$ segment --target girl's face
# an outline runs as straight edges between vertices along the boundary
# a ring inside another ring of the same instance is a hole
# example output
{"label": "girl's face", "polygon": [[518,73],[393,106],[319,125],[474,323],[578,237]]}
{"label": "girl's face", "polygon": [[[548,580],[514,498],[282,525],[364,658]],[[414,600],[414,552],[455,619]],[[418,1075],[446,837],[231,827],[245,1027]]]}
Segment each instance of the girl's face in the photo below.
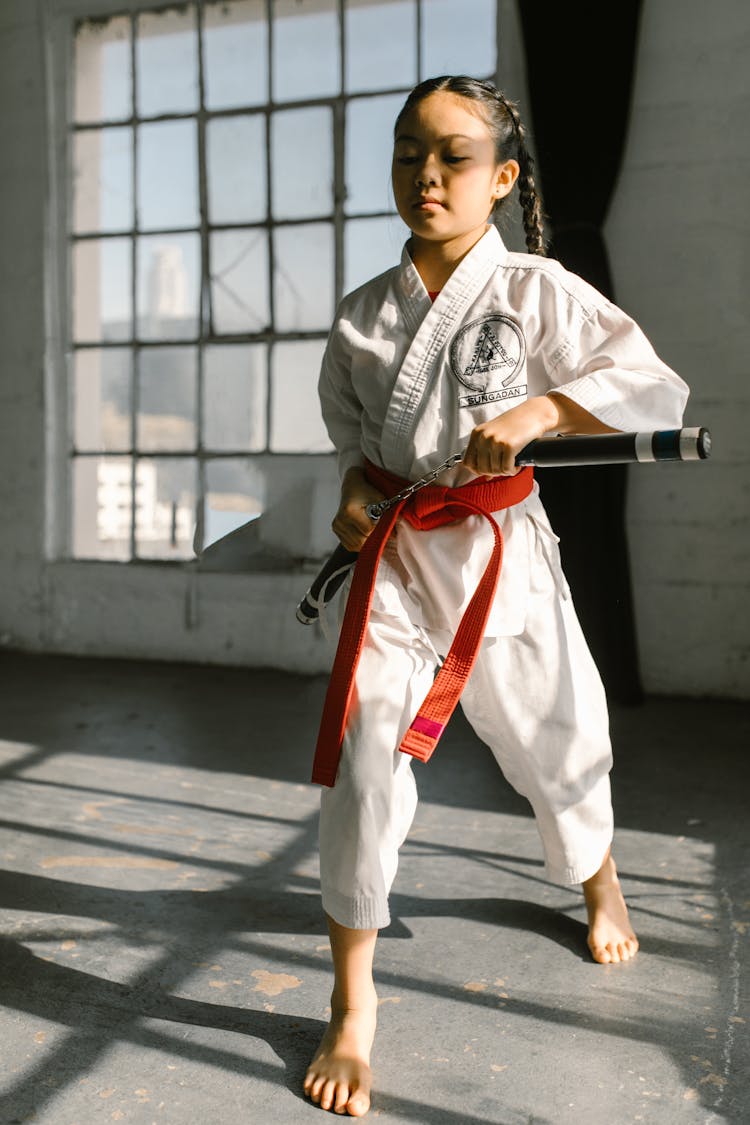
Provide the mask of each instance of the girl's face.
{"label": "girl's face", "polygon": [[441,91],[429,95],[401,120],[395,140],[392,168],[392,181],[397,210],[416,238],[434,242],[462,241],[468,237],[481,237],[489,215],[496,201],[509,193],[518,174],[518,163],[512,160],[497,164],[494,141],[486,124],[469,99],[446,91]]}

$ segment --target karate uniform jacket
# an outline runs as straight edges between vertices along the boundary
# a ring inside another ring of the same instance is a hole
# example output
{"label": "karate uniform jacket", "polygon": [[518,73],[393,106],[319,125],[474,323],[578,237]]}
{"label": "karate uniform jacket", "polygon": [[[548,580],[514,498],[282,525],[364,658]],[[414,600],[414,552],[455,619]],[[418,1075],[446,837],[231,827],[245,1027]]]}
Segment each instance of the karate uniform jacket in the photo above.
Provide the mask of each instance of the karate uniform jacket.
{"label": "karate uniform jacket", "polygon": [[[405,246],[399,264],[342,298],[321,365],[319,392],[323,418],[338,455],[340,474],[369,460],[404,478],[416,479],[465,446],[474,427],[535,396],[557,389],[609,426],[625,432],[680,427],[688,392],[685,382],[660,359],[637,323],[590,285],[552,259],[508,251],[492,225],[457,267],[433,304]],[[484,517],[474,517],[424,533],[400,521],[380,566],[373,607],[384,613],[408,614],[413,623],[432,629],[454,631],[482,573],[491,548],[492,531]],[[505,542],[502,573],[486,630],[488,637],[523,633],[532,565],[538,565],[540,547],[555,574],[563,597],[569,594],[560,566],[557,544],[536,488],[525,502],[496,514]],[[441,476],[439,483],[457,487],[473,477],[460,465]]]}

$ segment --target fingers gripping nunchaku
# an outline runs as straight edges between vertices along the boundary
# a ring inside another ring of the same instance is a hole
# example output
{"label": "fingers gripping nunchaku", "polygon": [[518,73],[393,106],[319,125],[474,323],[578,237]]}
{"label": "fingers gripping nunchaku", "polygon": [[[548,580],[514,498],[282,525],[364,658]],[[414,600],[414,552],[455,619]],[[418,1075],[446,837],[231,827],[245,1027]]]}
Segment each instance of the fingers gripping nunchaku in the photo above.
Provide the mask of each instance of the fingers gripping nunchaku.
{"label": "fingers gripping nunchaku", "polygon": [[[565,435],[538,439],[527,444],[515,457],[517,467],[563,467],[674,461],[696,461],[708,459],[711,451],[711,433],[704,427],[671,430],[591,435]],[[345,580],[359,554],[339,545],[325,563],[296,609],[297,620],[303,624],[311,624],[319,618],[320,611],[333,597]],[[367,514],[374,524],[383,513],[418,490],[434,482],[441,473],[461,462],[464,456],[462,452],[454,454],[429,473],[413,482],[395,496],[367,506]]]}

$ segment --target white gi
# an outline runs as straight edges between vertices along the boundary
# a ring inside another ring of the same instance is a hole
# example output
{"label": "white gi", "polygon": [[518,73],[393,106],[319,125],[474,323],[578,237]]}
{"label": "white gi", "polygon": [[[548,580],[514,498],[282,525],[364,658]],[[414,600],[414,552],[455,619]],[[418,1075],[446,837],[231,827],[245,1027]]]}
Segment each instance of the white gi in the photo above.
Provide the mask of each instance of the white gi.
{"label": "white gi", "polygon": [[[558,389],[606,424],[621,431],[679,428],[688,394],[687,385],[659,359],[642,331],[625,313],[553,259],[508,252],[492,225],[454,272],[433,304],[404,246],[401,263],[345,297],[338,308],[318,382],[323,418],[339,455],[340,475],[367,459],[400,476],[414,480],[466,445],[473,427],[532,397]],[[542,841],[548,877],[563,884],[580,883],[598,871],[613,834],[609,778],[611,754],[605,693],[574,612],[553,532],[535,488],[526,501],[495,514],[505,540],[503,568],[480,653],[460,701],[468,721],[493,752],[508,781],[531,802]],[[396,872],[398,852],[417,808],[412,758],[396,749],[425,695],[486,564],[493,541],[490,525],[478,515],[453,524],[422,532],[400,520],[381,560],[335,787],[322,791],[320,834],[321,885],[324,910],[344,927],[379,928],[389,924],[388,894]],[[454,487],[475,478],[461,466],[444,474],[439,483]],[[429,767],[439,769],[439,745]]]}

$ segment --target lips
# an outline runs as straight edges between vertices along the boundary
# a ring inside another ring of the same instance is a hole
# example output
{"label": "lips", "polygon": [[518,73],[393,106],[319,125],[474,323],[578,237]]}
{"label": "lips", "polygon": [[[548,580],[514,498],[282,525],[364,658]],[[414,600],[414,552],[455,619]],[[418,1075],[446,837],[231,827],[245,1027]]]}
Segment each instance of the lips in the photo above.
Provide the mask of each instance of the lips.
{"label": "lips", "polygon": [[420,208],[424,207],[431,209],[442,207],[443,205],[441,201],[433,197],[420,197],[413,205],[414,208]]}

